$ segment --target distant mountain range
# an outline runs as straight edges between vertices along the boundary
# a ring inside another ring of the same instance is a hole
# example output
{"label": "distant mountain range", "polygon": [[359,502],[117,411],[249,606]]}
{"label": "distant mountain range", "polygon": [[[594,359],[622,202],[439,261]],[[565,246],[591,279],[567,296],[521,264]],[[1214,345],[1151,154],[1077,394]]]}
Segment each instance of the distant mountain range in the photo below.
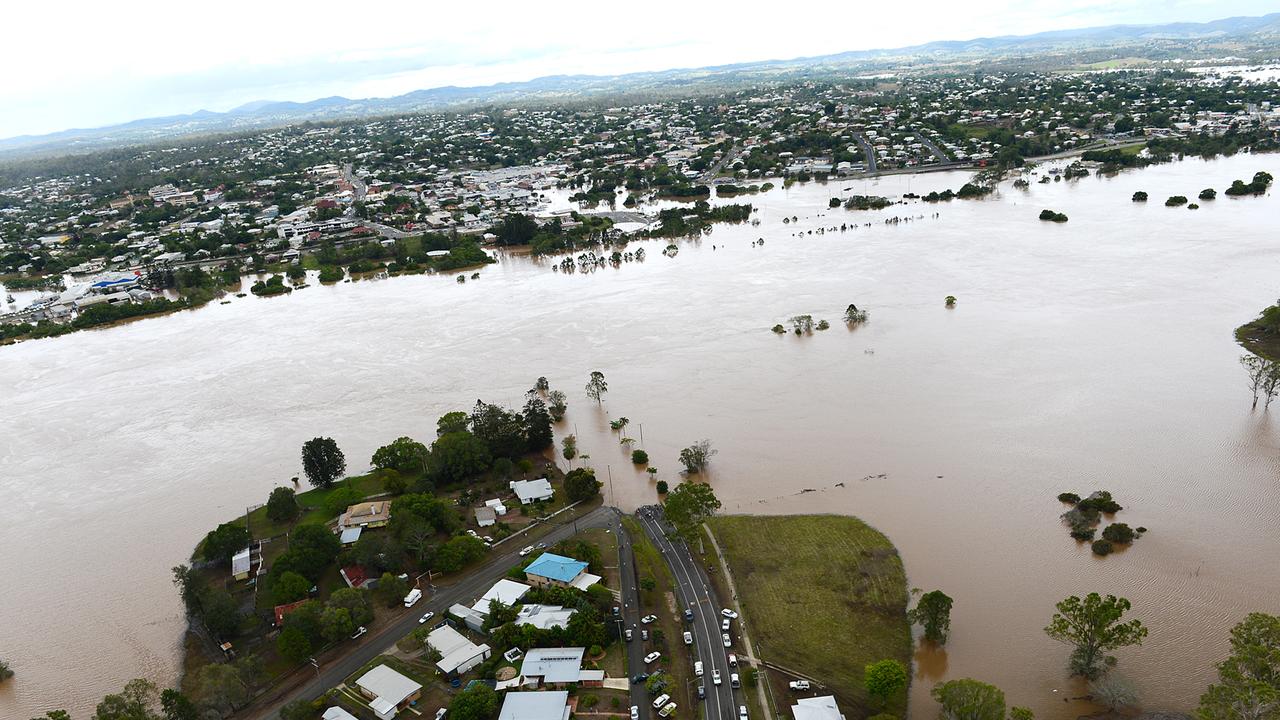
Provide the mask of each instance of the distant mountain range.
{"label": "distant mountain range", "polygon": [[352,99],[336,96],[305,102],[253,101],[226,112],[198,111],[190,114],[137,120],[112,126],[0,139],[0,159],[93,151],[117,146],[157,142],[183,137],[264,129],[311,121],[322,122],[427,111],[458,110],[498,105],[579,102],[616,97],[665,97],[739,88],[767,82],[835,74],[922,70],[925,65],[947,64],[949,69],[966,71],[965,63],[981,61],[984,68],[1006,69],[1040,63],[1060,67],[1127,56],[1154,60],[1208,58],[1241,53],[1241,44],[1258,49],[1257,59],[1276,56],[1275,48],[1280,46],[1280,12],[1258,17],[1234,17],[1203,23],[1174,23],[1158,25],[1120,25],[956,41],[940,41],[903,48],[854,51],[822,56],[608,76],[562,75],[477,87],[438,87],[387,98]]}

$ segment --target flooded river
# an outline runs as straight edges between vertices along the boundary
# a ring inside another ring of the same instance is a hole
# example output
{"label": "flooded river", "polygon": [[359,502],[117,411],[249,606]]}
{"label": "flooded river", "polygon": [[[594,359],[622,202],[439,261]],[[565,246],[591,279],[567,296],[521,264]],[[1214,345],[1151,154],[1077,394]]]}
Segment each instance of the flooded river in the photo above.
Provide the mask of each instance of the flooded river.
{"label": "flooded river", "polygon": [[[649,259],[587,274],[554,273],[549,262],[507,255],[469,283],[426,276],[312,287],[286,297],[258,298],[0,349],[0,525],[6,572],[0,584],[0,653],[18,673],[0,688],[0,717],[22,719],[56,706],[85,715],[99,698],[137,675],[171,683],[177,674],[183,618],[169,574],[207,529],[257,503],[299,471],[298,448],[316,434],[334,436],[357,471],[376,447],[402,434],[430,440],[440,414],[469,408],[477,398],[515,405],[539,375],[571,397],[566,424],[605,477],[607,498],[628,509],[656,498],[649,479],[631,466],[606,421],[625,414],[664,479],[676,480],[678,449],[705,436],[719,449],[710,476],[729,513],[853,513],[886,532],[902,552],[912,587],[943,589],[956,600],[947,655],[919,658],[911,716],[934,717],[927,689],[939,678],[973,677],[994,683],[1043,718],[1072,718],[1086,706],[1063,702],[1081,691],[1064,677],[1068,650],[1042,634],[1057,599],[1094,590],[1127,596],[1151,633],[1144,647],[1120,652],[1119,672],[1134,680],[1151,708],[1190,709],[1227,648],[1227,630],[1252,609],[1280,614],[1280,415],[1252,411],[1231,330],[1280,296],[1280,202],[1276,196],[1207,202],[1198,211],[1164,208],[1163,198],[1280,170],[1280,155],[1179,163],[1116,176],[1003,190],[990,199],[852,212],[826,209],[829,197],[847,192],[889,195],[960,187],[966,175],[949,173],[781,188],[754,198],[761,226],[725,226],[667,259],[661,242],[644,243]],[[1099,560],[1067,536],[1056,494],[1109,489],[1126,509],[1116,519],[1151,531],[1127,551]],[[770,326],[800,312],[831,320],[832,329],[806,337],[773,335]],[[610,390],[600,410],[581,391],[590,370],[604,371]],[[871,312],[870,323],[850,332],[838,318],[851,301]],[[873,226],[809,236],[808,230],[857,221]],[[1062,225],[1036,220],[1043,207],[1070,215]],[[910,214],[921,219],[885,226],[883,217]],[[1129,202],[1138,188],[1151,194],[1147,205]]]}

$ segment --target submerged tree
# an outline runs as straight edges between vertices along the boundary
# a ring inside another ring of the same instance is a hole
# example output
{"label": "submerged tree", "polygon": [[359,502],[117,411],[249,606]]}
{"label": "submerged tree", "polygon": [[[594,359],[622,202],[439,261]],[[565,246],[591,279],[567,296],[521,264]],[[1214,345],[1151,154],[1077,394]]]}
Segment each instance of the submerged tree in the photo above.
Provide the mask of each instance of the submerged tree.
{"label": "submerged tree", "polygon": [[947,720],[1004,720],[1006,703],[1003,691],[992,685],[968,678],[964,678],[941,683],[933,687],[931,694],[940,706],[941,717]]}
{"label": "submerged tree", "polygon": [[859,309],[856,304],[849,304],[844,313],[844,319],[847,324],[852,325],[859,324],[865,322],[869,319],[869,313],[865,310]]}
{"label": "submerged tree", "polygon": [[589,398],[594,399],[601,405],[603,396],[608,390],[607,383],[603,373],[599,371],[592,371],[588,382],[585,387],[586,393]]}
{"label": "submerged tree", "polygon": [[953,603],[953,599],[940,590],[934,590],[923,594],[917,603],[916,607],[908,612],[908,619],[912,622],[923,626],[925,639],[938,644],[945,644],[949,631],[950,613]]}
{"label": "submerged tree", "polygon": [[1230,656],[1218,665],[1218,682],[1211,685],[1201,698],[1197,714],[1201,720],[1274,720],[1280,716],[1280,616],[1252,613],[1231,630]]}
{"label": "submerged tree", "polygon": [[707,439],[703,439],[680,451],[679,458],[688,474],[695,474],[700,472],[706,467],[710,460],[718,451],[711,447],[711,442]]}
{"label": "submerged tree", "polygon": [[562,420],[567,409],[567,399],[564,392],[558,390],[554,390],[547,393],[548,405],[548,411],[553,422],[558,422]]}
{"label": "submerged tree", "polygon": [[1083,599],[1077,596],[1068,597],[1056,605],[1057,611],[1044,630],[1049,637],[1074,647],[1069,664],[1071,673],[1093,679],[1102,675],[1108,667],[1114,665],[1117,660],[1106,651],[1133,645],[1140,645],[1148,631],[1138,619],[1121,622],[1121,618],[1131,607],[1129,600],[1109,595],[1104,598],[1097,593],[1090,593]]}

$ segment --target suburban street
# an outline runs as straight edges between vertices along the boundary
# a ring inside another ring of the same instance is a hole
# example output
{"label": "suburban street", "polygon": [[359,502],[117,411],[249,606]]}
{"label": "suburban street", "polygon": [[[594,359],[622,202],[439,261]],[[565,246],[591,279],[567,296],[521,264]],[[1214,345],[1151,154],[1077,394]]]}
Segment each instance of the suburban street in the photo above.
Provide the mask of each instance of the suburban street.
{"label": "suburban street", "polygon": [[[250,707],[237,714],[241,717],[276,719],[281,705],[299,698],[315,699],[325,691],[342,683],[345,678],[376,657],[394,649],[395,642],[419,627],[418,618],[430,609],[440,618],[451,605],[480,597],[519,560],[520,541],[511,541],[501,554],[496,554],[484,565],[471,571],[456,584],[437,587],[433,592],[424,587],[424,600],[387,625],[369,633],[357,647],[344,644],[334,650],[338,656],[322,661],[314,677],[301,686],[291,685],[273,696],[269,694]],[[599,507],[574,520],[567,521],[538,540],[550,546],[570,537],[583,528],[605,528],[617,533],[620,528],[619,514],[615,508]],[[629,592],[635,597],[634,573],[629,577],[623,572],[623,593]]]}
{"label": "suburban street", "polygon": [[866,170],[864,174],[870,175],[877,172],[877,166],[875,150],[871,144],[863,133],[856,133],[854,137],[861,148],[864,154],[866,162]]}
{"label": "suburban street", "polygon": [[930,152],[935,158],[939,164],[948,164],[952,162],[940,148],[922,133],[918,132],[913,134]]}
{"label": "suburban street", "polygon": [[[730,683],[730,675],[738,669],[729,667],[727,656],[733,649],[724,647],[722,640],[720,605],[717,600],[704,568],[695,560],[683,542],[673,541],[666,535],[671,528],[666,524],[662,509],[656,506],[647,506],[639,509],[636,514],[641,524],[672,570],[678,591],[679,611],[688,608],[693,611],[694,621],[688,624],[694,635],[697,660],[704,662],[704,676],[701,680],[706,689],[706,719],[734,720],[738,715],[734,692]],[[712,675],[717,669],[721,675],[723,684],[716,686],[712,681]],[[734,620],[735,629],[739,620]],[[731,636],[737,633],[731,630]]]}
{"label": "suburban street", "polygon": [[[630,642],[623,641],[626,649],[628,676],[638,675],[644,667],[644,645],[640,640],[640,605],[637,584],[638,580],[631,538],[621,523],[621,515],[615,512],[613,528],[618,541],[619,561],[619,571],[623,629],[631,629],[634,637]],[[630,690],[630,704],[638,707],[640,720],[646,720],[650,716],[651,706],[643,683],[632,683]]]}

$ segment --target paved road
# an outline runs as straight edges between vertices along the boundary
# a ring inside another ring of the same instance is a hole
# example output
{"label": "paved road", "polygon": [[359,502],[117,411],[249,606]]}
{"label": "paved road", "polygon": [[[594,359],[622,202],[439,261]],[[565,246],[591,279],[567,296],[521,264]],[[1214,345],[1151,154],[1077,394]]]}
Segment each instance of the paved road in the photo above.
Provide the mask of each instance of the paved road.
{"label": "paved road", "polygon": [[711,166],[699,177],[699,181],[705,184],[709,184],[715,180],[722,168],[736,160],[740,149],[736,143],[723,153],[720,159]]}
{"label": "paved road", "polygon": [[[622,627],[633,631],[633,638],[630,642],[625,641],[628,671],[632,677],[641,673],[644,667],[643,657],[645,653],[644,644],[640,638],[640,605],[638,593],[638,574],[635,564],[632,540],[620,521],[620,515],[616,515],[613,528],[618,540],[619,558],[619,574],[621,581]],[[651,709],[649,697],[642,683],[632,685],[630,692],[630,704],[638,707],[640,720],[648,720]]]}
{"label": "paved road", "polygon": [[[676,581],[679,604],[693,610],[694,621],[685,625],[694,632],[696,659],[703,661],[705,673],[702,682],[706,689],[706,720],[734,720],[738,715],[736,693],[730,685],[730,675],[738,670],[729,666],[727,656],[734,649],[725,647],[722,640],[720,608],[724,607],[718,603],[704,568],[697,562],[683,542],[671,540],[667,534],[672,530],[666,522],[660,507],[648,506],[637,510],[638,519],[671,568]],[[712,680],[713,672],[719,670],[723,683],[717,687]],[[731,629],[731,636],[737,634]]]}
{"label": "paved road", "polygon": [[934,143],[922,133],[918,132],[913,134],[933,155],[939,164],[949,164],[951,161],[943,151]]}
{"label": "paved road", "polygon": [[[371,632],[358,647],[343,646],[336,651],[341,656],[324,658],[315,676],[300,687],[295,685],[264,698],[251,707],[238,713],[239,717],[249,718],[276,719],[281,705],[299,698],[316,698],[327,689],[338,686],[345,678],[376,657],[393,649],[396,641],[418,628],[418,618],[429,609],[441,617],[452,604],[477,599],[521,559],[513,542],[508,551],[493,557],[484,565],[453,585],[437,587],[435,591],[426,594],[423,601],[375,633]],[[555,529],[540,539],[550,545],[570,537],[582,528],[619,528],[618,513],[614,508],[600,507]],[[633,584],[630,592],[636,592]]]}
{"label": "paved road", "polygon": [[872,174],[877,172],[877,166],[875,149],[862,133],[855,133],[854,137],[856,141],[862,149],[866,160],[866,169],[865,174]]}

